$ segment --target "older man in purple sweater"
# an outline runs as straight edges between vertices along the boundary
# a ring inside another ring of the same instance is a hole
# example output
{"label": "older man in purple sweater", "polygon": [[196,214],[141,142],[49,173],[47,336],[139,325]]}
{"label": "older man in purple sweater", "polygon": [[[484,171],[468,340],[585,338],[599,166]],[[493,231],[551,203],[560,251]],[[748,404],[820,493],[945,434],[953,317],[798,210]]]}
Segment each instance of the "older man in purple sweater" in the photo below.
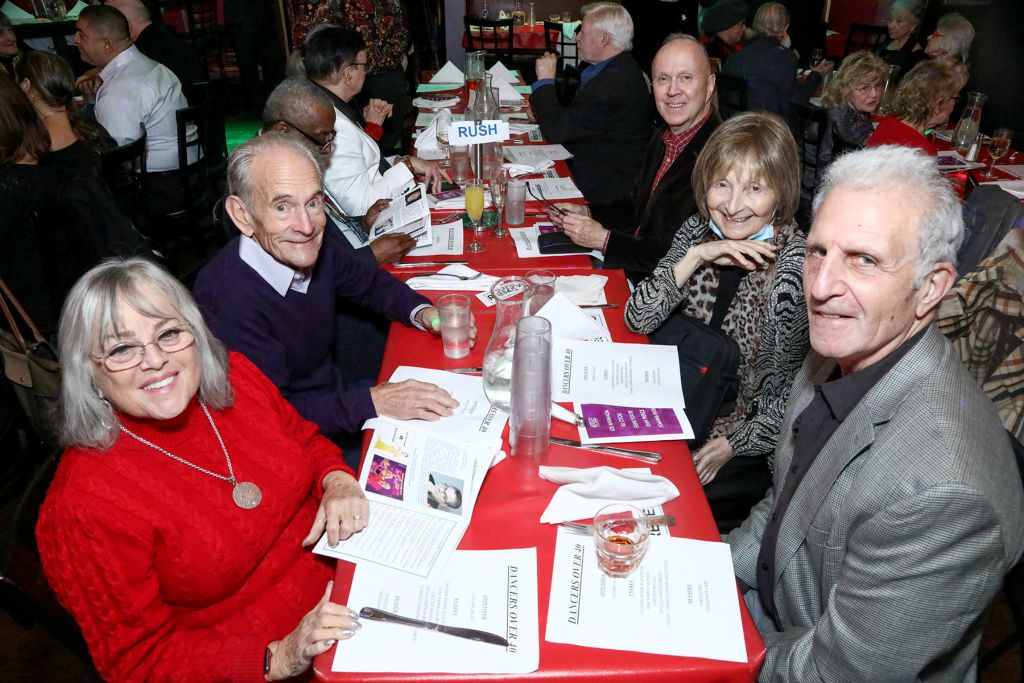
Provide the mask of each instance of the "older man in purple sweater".
{"label": "older man in purple sweater", "polygon": [[228,168],[229,195],[224,208],[242,234],[227,244],[200,272],[193,291],[213,331],[229,348],[242,352],[266,373],[302,416],[318,424],[325,434],[357,433],[363,420],[379,415],[401,419],[435,420],[450,415],[458,403],[441,387],[411,380],[365,388],[347,387],[332,357],[336,298],[347,299],[391,319],[436,333],[437,313],[431,302],[385,271],[357,259],[330,239],[324,240],[325,215],[323,210],[322,173],[311,150],[293,137],[280,133],[268,133],[240,145],[231,155]]}

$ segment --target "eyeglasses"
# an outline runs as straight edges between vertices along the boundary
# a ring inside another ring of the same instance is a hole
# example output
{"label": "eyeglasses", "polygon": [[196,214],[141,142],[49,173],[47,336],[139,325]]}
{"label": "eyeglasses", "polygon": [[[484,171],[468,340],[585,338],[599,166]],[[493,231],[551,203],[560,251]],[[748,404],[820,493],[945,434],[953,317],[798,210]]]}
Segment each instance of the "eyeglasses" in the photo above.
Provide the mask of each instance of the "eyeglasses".
{"label": "eyeglasses", "polygon": [[357,68],[360,67],[366,67],[368,63],[366,62],[354,62],[346,66]]}
{"label": "eyeglasses", "polygon": [[541,186],[536,186],[537,194],[534,193],[534,189],[529,182],[526,182],[526,186],[527,190],[532,197],[542,203],[545,207],[561,216],[567,215],[568,211],[556,206],[545,197]]}
{"label": "eyeglasses", "polygon": [[884,88],[883,84],[876,82],[877,83],[864,84],[853,87],[856,92],[861,93],[867,92],[873,90],[881,92]]}
{"label": "eyeglasses", "polygon": [[292,123],[287,121],[281,121],[302,135],[317,148],[321,154],[327,154],[329,151],[336,137],[336,130],[331,130],[327,135],[325,140],[321,140]]}
{"label": "eyeglasses", "polygon": [[145,348],[150,345],[156,345],[163,353],[168,354],[185,349],[194,342],[194,333],[187,324],[168,328],[159,332],[153,341],[144,343],[138,342],[120,342],[108,350],[97,356],[92,356],[96,360],[102,362],[107,369],[112,372],[118,372],[134,368],[140,365],[145,355]]}

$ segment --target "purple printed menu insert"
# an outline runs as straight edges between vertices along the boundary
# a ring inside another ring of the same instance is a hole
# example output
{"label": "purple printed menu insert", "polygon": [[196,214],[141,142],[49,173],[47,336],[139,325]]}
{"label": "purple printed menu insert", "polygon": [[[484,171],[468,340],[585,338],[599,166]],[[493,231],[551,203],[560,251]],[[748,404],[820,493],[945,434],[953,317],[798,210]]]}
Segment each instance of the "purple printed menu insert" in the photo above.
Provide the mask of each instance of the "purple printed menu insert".
{"label": "purple printed menu insert", "polygon": [[591,439],[622,438],[629,437],[664,437],[670,435],[681,436],[684,431],[673,408],[659,408],[620,406],[601,404],[581,404],[580,408],[587,436]]}

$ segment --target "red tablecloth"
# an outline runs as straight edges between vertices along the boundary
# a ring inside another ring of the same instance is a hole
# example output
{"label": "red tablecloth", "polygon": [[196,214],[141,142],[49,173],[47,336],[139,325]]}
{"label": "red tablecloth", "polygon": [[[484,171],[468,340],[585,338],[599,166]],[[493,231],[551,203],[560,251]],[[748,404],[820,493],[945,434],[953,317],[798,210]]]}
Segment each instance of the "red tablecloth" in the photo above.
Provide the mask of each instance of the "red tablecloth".
{"label": "red tablecloth", "polygon": [[[954,189],[962,198],[965,193],[967,177],[970,173],[977,182],[981,183],[1002,180],[1018,180],[1015,176],[1000,169],[998,165],[993,168],[995,178],[987,178],[980,175],[986,170],[991,159],[988,144],[980,146],[976,162],[986,164],[985,168],[968,171],[961,171],[947,174],[953,181]],[[1024,161],[1024,152],[1011,151],[997,162],[1005,165],[1020,164]],[[945,140],[932,136],[931,140],[940,151],[952,149],[951,144]]]}
{"label": "red tablecloth", "polygon": [[[544,28],[542,23],[534,26],[521,26],[513,28],[513,49],[528,52],[541,52],[545,49]],[[468,39],[464,32],[462,43],[462,47],[468,47]],[[502,33],[503,36],[508,34]]]}
{"label": "red tablecloth", "polygon": [[[535,463],[508,458],[488,472],[475,508],[472,523],[459,548],[467,549],[498,549],[512,547],[537,547],[538,562],[540,641],[540,669],[530,675],[483,675],[358,673],[332,672],[333,650],[314,659],[314,670],[319,680],[336,682],[390,681],[517,680],[563,682],[567,681],[616,680],[650,683],[688,681],[753,681],[764,657],[764,645],[741,599],[740,606],[748,658],[748,664],[702,659],[596,649],[544,641],[556,529],[537,521],[557,486],[538,477]],[[664,507],[680,521],[670,532],[676,536],[713,541],[719,537],[684,442],[648,442],[635,447],[662,452],[664,460],[650,469],[671,479],[680,490],[681,496]],[[494,308],[487,309],[472,296],[479,335],[477,345],[468,357],[455,361],[444,358],[440,342],[424,344],[423,333],[401,325],[392,325],[380,377],[387,378],[400,363],[439,368],[479,366],[494,322]],[[552,445],[548,462],[553,465],[584,467],[603,465],[636,466],[637,461]],[[622,308],[604,310],[614,339],[624,342],[643,343],[646,338],[626,331],[622,318]],[[339,561],[332,601],[345,603],[355,566]],[[610,271],[606,294],[609,301],[623,304],[629,292],[622,271]],[[556,436],[574,437],[575,428],[555,421],[552,430]],[[358,647],[358,636],[340,645]],[[434,300],[445,292],[427,292]]]}

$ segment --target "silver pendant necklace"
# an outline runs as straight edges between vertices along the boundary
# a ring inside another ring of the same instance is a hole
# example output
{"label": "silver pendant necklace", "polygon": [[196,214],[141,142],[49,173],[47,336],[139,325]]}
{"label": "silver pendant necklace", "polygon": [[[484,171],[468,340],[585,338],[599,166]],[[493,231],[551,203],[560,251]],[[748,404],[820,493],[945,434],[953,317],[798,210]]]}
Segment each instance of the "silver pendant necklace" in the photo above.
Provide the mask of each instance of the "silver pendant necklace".
{"label": "silver pendant necklace", "polygon": [[199,400],[199,404],[209,423],[220,445],[226,460],[228,469],[228,476],[221,475],[199,466],[178,456],[143,438],[121,425],[120,428],[124,433],[140,442],[173,459],[208,475],[228,482],[233,486],[232,497],[237,506],[244,509],[252,509],[258,506],[262,499],[262,493],[258,486],[251,482],[238,482],[234,476],[233,467],[229,455],[222,438],[204,402]]}

